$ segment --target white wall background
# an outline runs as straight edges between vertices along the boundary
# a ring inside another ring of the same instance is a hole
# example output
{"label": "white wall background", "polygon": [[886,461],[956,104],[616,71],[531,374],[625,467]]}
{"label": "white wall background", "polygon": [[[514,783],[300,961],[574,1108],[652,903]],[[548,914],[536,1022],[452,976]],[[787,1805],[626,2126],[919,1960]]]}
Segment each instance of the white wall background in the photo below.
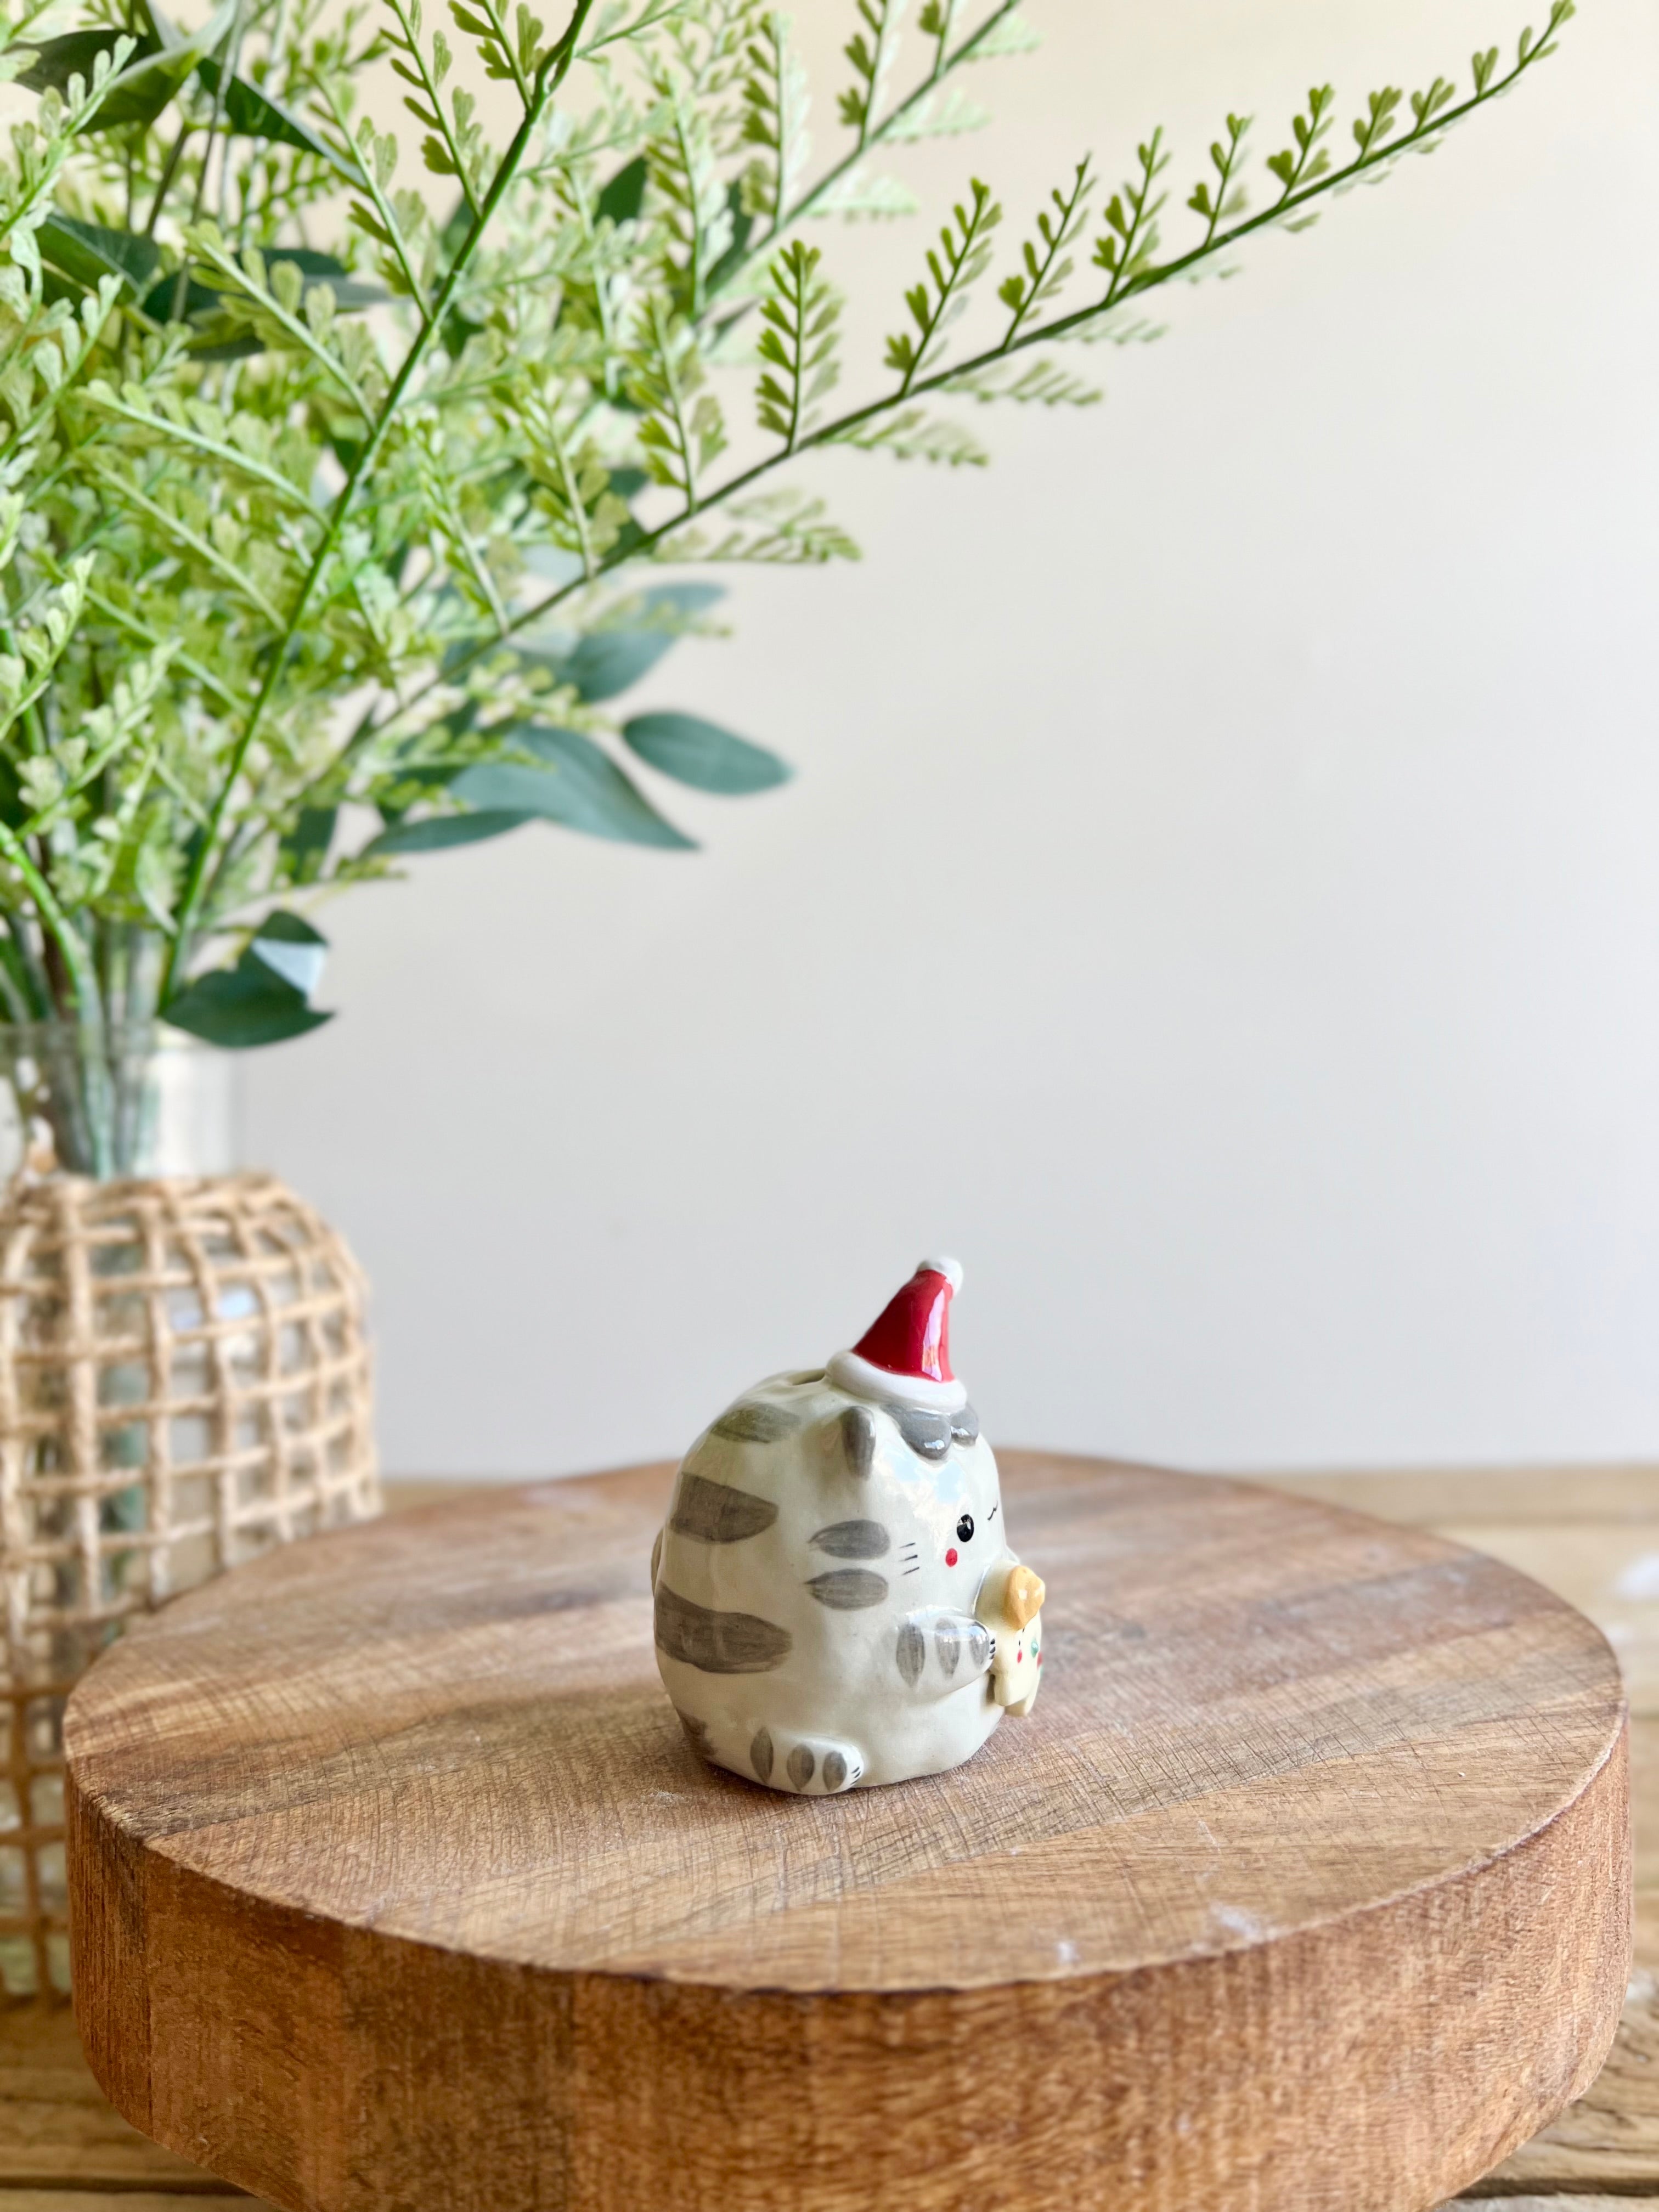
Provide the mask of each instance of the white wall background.
{"label": "white wall background", "polygon": [[[762,800],[665,799],[706,849],[665,856],[543,831],[413,865],[410,880],[331,907],[333,1026],[247,1067],[248,1144],[344,1226],[375,1279],[386,1463],[403,1474],[553,1472],[675,1451],[735,1389],[851,1340],[925,1248],[945,1243],[967,1261],[957,1358],[994,1437],[1224,1467],[1659,1454],[1659,729],[1656,728],[1659,19],[1648,0],[1588,0],[1561,51],[1519,94],[1302,236],[1261,241],[1240,280],[1176,296],[1161,345],[1079,357],[1105,375],[1109,404],[1081,415],[977,415],[996,466],[953,476],[848,455],[809,471],[866,549],[861,566],[734,578],[731,638],[678,647],[638,700],[702,710],[784,750],[799,780]],[[1046,50],[980,78],[1001,120],[937,173],[990,176],[1017,222],[1085,147],[1116,172],[1151,121],[1171,126],[1176,217],[1222,110],[1254,109],[1266,153],[1303,88],[1328,76],[1349,101],[1383,78],[1417,83],[1540,11],[1527,0],[1162,0],[1155,10],[1035,0]],[[844,276],[864,258],[894,301],[923,242],[915,226],[821,234]],[[845,27],[812,0],[814,36]]]}

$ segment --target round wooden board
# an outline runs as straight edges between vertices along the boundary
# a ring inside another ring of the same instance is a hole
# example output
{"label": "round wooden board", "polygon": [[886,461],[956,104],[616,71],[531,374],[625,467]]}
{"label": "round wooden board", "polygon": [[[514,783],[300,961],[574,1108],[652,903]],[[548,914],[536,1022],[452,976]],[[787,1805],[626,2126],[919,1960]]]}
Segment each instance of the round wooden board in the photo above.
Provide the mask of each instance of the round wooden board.
{"label": "round wooden board", "polygon": [[1242,1484],[1010,1451],[1003,1462],[1012,1537],[1048,1581],[1043,1698],[968,1766],[936,1779],[827,1799],[780,1796],[704,1768],[684,1739],[653,1664],[647,1565],[671,1471],[637,1470],[440,1505],[278,1553],[185,1597],[110,1651],[74,1697],[68,1730],[76,2014],[99,2080],[129,2119],[234,2183],[304,2212],[1416,2212],[1457,2192],[1589,2085],[1614,2033],[1630,1956],[1630,1878],[1623,1700],[1613,1657],[1593,1626],[1526,1577],[1431,1537]]}

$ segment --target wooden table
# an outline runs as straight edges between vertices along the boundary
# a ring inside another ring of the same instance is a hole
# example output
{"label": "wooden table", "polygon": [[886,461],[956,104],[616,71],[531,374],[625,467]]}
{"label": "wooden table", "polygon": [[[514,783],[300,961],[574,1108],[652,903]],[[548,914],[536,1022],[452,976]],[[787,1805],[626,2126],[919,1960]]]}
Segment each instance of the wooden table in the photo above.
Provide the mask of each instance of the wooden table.
{"label": "wooden table", "polygon": [[[1658,1765],[1651,1739],[1659,1707],[1659,1475],[1649,1469],[1498,1475],[1302,1478],[1285,1487],[1352,1503],[1477,1544],[1552,1583],[1605,1625],[1619,1646],[1632,1684],[1640,1852],[1654,1823],[1644,1820]],[[223,2193],[222,2185],[148,2144],[113,2119],[76,2065],[63,2018],[13,2014],[0,2053],[0,2181],[15,2195],[50,2190],[53,2204],[71,2212],[80,2194],[90,2203],[119,2190],[138,2212],[145,2194],[160,2200]],[[1659,2095],[1648,2085],[1659,2045],[1651,1982],[1639,1970],[1614,2057],[1589,2095],[1481,2187],[1514,2197],[1534,2191],[1566,2212],[1576,2194],[1615,2193],[1622,2204],[1659,2200]],[[1642,1912],[1639,1959],[1653,1959],[1653,1916]],[[1646,1889],[1650,1869],[1644,1856],[1638,1877]]]}

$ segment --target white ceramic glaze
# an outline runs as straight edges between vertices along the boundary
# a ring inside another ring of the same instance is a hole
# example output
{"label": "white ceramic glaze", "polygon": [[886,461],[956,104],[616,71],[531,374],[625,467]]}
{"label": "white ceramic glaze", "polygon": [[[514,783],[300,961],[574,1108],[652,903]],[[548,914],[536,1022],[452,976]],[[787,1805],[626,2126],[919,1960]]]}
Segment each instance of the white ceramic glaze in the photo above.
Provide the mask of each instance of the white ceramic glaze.
{"label": "white ceramic glaze", "polygon": [[939,1772],[972,1757],[1007,1712],[1029,1713],[1040,1675],[1042,1584],[1007,1545],[995,1458],[963,1395],[952,1413],[906,1401],[905,1377],[873,1367],[874,1383],[851,1390],[837,1380],[849,1355],[840,1355],[829,1371],[772,1376],[749,1391],[707,1429],[684,1460],[652,1562],[658,1661],[663,1680],[692,1741],[711,1762],[776,1789],[818,1794]]}

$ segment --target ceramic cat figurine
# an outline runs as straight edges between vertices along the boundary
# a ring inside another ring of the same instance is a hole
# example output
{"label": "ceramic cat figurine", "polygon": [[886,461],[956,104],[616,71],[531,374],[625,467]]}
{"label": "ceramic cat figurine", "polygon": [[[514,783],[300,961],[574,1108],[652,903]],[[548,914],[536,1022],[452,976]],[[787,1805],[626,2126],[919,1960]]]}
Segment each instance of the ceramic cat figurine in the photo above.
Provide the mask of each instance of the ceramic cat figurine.
{"label": "ceramic cat figurine", "polygon": [[651,1565],[659,1671],[690,1739],[707,1760],[777,1790],[830,1793],[942,1771],[973,1756],[1004,1716],[1030,1713],[1042,1668],[1042,1580],[1017,1560],[1006,1539],[996,1461],[948,1361],[948,1312],[963,1272],[953,1259],[926,1260],[854,1349],[835,1354],[824,1370],[772,1376],[743,1395],[703,1432],[683,1462]]}

